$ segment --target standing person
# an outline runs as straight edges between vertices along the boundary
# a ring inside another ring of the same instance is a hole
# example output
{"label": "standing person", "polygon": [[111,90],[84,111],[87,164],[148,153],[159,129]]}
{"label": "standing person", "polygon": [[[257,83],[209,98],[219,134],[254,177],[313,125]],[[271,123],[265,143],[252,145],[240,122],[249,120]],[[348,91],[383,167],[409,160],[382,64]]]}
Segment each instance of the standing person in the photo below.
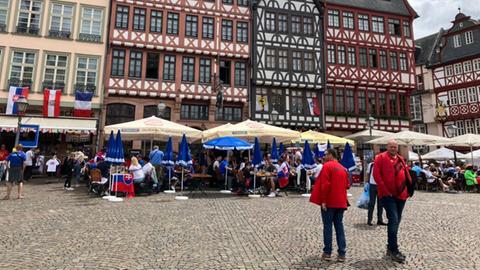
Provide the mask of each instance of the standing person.
{"label": "standing person", "polygon": [[11,154],[7,157],[8,167],[7,193],[3,199],[9,201],[12,188],[15,183],[18,185],[18,199],[24,199],[23,190],[23,171],[24,163],[26,159],[26,154],[22,151],[23,147],[20,143],[13,150]]}
{"label": "standing person", "polygon": [[345,262],[346,258],[346,242],[343,221],[344,212],[347,208],[348,204],[347,199],[347,190],[350,187],[348,173],[346,169],[338,162],[336,150],[328,149],[325,152],[325,162],[319,176],[315,182],[314,188],[311,195],[310,202],[321,206],[322,210],[321,212],[323,224],[323,229],[324,247],[322,256],[322,260],[331,261],[332,245],[332,223],[335,228],[336,237],[338,249],[338,254],[337,261],[341,262]]}
{"label": "standing person", "polygon": [[[164,153],[161,151],[157,145],[155,145],[152,152],[150,152],[149,157],[151,165],[155,168],[155,170],[159,179],[164,179],[163,175],[159,175],[162,171],[163,173],[162,162],[164,157]],[[170,187],[167,187],[168,183],[162,183],[164,182],[158,184],[164,189],[168,189]]]}
{"label": "standing person", "polygon": [[374,163],[373,174],[377,185],[380,202],[386,211],[388,221],[387,230],[388,234],[387,255],[393,260],[400,263],[404,263],[406,258],[399,250],[398,243],[398,232],[403,210],[407,199],[409,196],[406,186],[406,181],[411,181],[405,161],[398,153],[398,144],[394,139],[388,142],[386,151],[376,156]]}
{"label": "standing person", "polygon": [[57,158],[55,154],[54,153],[53,157],[46,162],[47,169],[47,173],[49,177],[56,177],[57,167],[60,163]]}
{"label": "standing person", "polygon": [[368,214],[367,223],[369,226],[373,226],[372,219],[373,221],[373,213],[375,206],[376,200],[377,202],[377,225],[385,226],[387,225],[383,220],[383,208],[378,197],[378,190],[373,173],[374,162],[369,162],[367,171],[369,182],[369,195]]}
{"label": "standing person", "polygon": [[35,148],[32,148],[26,152],[26,159],[24,165],[25,165],[24,174],[24,179],[25,181],[29,181],[32,175],[33,165],[34,165],[33,160],[35,156]]}
{"label": "standing person", "polygon": [[71,186],[71,181],[72,179],[75,162],[75,154],[73,153],[71,153],[68,157],[64,164],[65,168],[65,173],[66,173],[64,185],[64,190],[65,190],[69,191],[74,190]]}
{"label": "standing person", "polygon": [[7,160],[6,160],[9,155],[8,149],[7,151],[6,148],[5,144],[2,144],[0,148],[0,181],[2,181],[5,179],[6,173],[7,164]]}

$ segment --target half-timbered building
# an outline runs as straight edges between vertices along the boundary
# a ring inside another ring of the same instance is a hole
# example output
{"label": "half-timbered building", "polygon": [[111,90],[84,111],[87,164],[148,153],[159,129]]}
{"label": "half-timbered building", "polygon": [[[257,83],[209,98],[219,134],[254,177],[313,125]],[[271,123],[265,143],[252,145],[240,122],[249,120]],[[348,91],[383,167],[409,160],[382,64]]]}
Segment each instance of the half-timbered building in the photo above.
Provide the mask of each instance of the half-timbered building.
{"label": "half-timbered building", "polygon": [[323,27],[322,9],[319,0],[257,0],[252,3],[253,20],[252,67],[252,84],[250,100],[251,118],[256,120],[294,128],[309,127],[323,128],[322,96],[324,80],[322,31]]}
{"label": "half-timbered building", "polygon": [[421,102],[426,106],[432,102],[435,107],[435,117],[433,125],[438,127],[427,131],[431,133],[437,133],[448,136],[462,135],[466,133],[473,133],[480,134],[480,22],[460,12],[452,22],[451,28],[446,30],[442,29],[434,35],[418,40],[417,44],[422,51],[422,55],[426,55],[426,59],[423,63],[417,61],[419,65],[430,71],[421,73],[422,81],[431,80],[433,88],[430,100],[423,96]]}
{"label": "half-timbered building", "polygon": [[[108,53],[105,107],[106,125],[113,124],[155,115],[177,122],[202,129],[210,128],[221,123],[241,121],[247,113],[249,71],[250,13],[248,0],[164,0],[142,1],[117,0],[112,2]],[[218,96],[223,99],[222,106],[216,106]],[[158,112],[157,104],[162,104],[164,111]]]}
{"label": "half-timbered building", "polygon": [[370,116],[375,118],[375,128],[388,131],[397,131],[410,128],[409,113],[409,95],[415,88],[415,62],[414,56],[415,50],[412,27],[412,22],[417,15],[406,0],[326,0],[322,2],[325,8],[326,72],[326,87],[324,97],[326,120],[326,129],[345,134],[357,130],[366,128],[366,119]]}

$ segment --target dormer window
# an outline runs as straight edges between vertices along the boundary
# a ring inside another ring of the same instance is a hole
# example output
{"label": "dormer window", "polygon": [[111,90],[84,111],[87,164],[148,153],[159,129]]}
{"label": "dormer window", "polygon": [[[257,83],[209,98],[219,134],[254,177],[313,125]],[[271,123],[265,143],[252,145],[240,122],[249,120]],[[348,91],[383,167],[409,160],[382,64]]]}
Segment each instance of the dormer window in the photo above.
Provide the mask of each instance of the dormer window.
{"label": "dormer window", "polygon": [[471,44],[475,41],[473,39],[473,35],[472,31],[469,31],[465,33],[465,41],[466,45]]}
{"label": "dormer window", "polygon": [[454,47],[457,48],[458,48],[462,46],[461,36],[459,35],[455,35],[454,37],[453,35]]}

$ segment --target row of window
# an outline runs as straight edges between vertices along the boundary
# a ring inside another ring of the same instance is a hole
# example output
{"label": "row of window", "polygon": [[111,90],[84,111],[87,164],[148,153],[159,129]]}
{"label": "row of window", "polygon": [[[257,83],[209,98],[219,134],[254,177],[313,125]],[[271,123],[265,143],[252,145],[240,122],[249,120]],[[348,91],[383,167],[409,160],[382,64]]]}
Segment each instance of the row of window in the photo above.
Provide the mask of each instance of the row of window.
{"label": "row of window", "polygon": [[408,63],[407,54],[403,52],[397,53],[396,51],[382,50],[378,50],[374,48],[370,48],[358,47],[358,55],[356,47],[342,45],[328,44],[327,47],[327,60],[329,64],[334,64],[355,66],[375,68],[396,70],[407,71],[408,69]]}
{"label": "row of window", "polygon": [[[123,77],[126,73],[130,78],[143,78],[147,79],[158,80],[162,73],[162,80],[167,81],[175,81],[176,77],[176,71],[177,59],[181,61],[182,68],[181,81],[193,83],[196,81],[199,83],[211,83],[212,79],[212,58],[196,58],[192,56],[179,56],[167,54],[163,54],[163,64],[161,64],[161,54],[153,52],[129,51],[114,49],[112,53],[111,75]],[[246,62],[237,60],[234,64],[234,86],[247,86],[247,69]],[[230,70],[232,65],[232,61],[221,60],[219,78],[221,82],[228,85],[231,84],[231,75]],[[147,66],[143,69],[143,63]],[[124,72],[127,67],[128,73]],[[196,69],[197,63],[198,61],[198,69]],[[195,75],[198,71],[198,76]],[[161,72],[161,65],[163,67]]]}
{"label": "row of window", "polygon": [[[40,86],[40,90],[46,89],[60,89],[63,91],[69,81],[67,81],[71,58],[68,54],[45,53],[42,61],[38,61],[39,53],[28,51],[13,51],[12,53],[9,70],[8,84],[14,86],[26,86],[31,88],[34,84],[34,77],[37,66],[43,68],[42,81]],[[99,57],[91,56],[76,56],[75,59],[74,91],[88,91],[95,92],[96,88],[100,62]],[[3,52],[0,49],[0,57]]]}
{"label": "row of window", "polygon": [[461,89],[448,91],[448,95],[449,99],[448,101],[449,105],[459,105],[471,103],[475,103],[479,102],[480,98],[479,99],[480,91],[480,86],[476,86],[478,87],[472,87]]}
{"label": "row of window", "polygon": [[[165,33],[169,35],[179,35],[179,27],[180,13],[172,12],[165,12],[161,10],[150,10],[150,16],[147,21],[147,10],[143,8],[133,8],[133,16],[132,29],[135,31],[144,31],[149,28],[149,32],[163,33],[165,28]],[[215,35],[215,18],[211,17],[191,15],[186,15],[184,23],[185,27],[185,36],[196,38],[199,36],[199,28],[201,28],[202,39],[214,39]],[[116,6],[116,12],[115,27],[119,29],[128,29],[129,25],[130,7],[126,6]],[[221,38],[225,41],[233,41],[234,25],[234,20],[221,19]],[[240,43],[248,43],[248,22],[244,21],[236,21],[235,27],[236,29],[236,41]],[[164,25],[166,21],[166,28]]]}
{"label": "row of window", "polygon": [[288,99],[289,111],[290,115],[303,116],[313,116],[312,110],[310,108],[309,104],[311,103],[310,101],[317,98],[317,93],[313,92],[298,90],[291,90],[287,96],[284,89],[261,88],[257,88],[256,92],[256,112],[270,112],[274,110],[278,112],[281,115],[286,115],[287,101]]}
{"label": "row of window", "polygon": [[294,35],[301,35],[310,36],[314,35],[314,17],[309,15],[296,15],[285,13],[279,13],[267,11],[265,14],[265,28],[266,32],[279,33],[285,34],[290,33]]}
{"label": "row of window", "polygon": [[302,72],[313,73],[315,69],[314,53],[306,51],[295,51],[279,48],[265,48],[265,69],[277,69],[286,71],[290,70],[294,72]]}
{"label": "row of window", "polygon": [[468,133],[473,134],[480,134],[480,120],[478,117],[477,119],[461,120],[455,121],[455,125],[457,128],[455,131],[455,136],[458,136],[468,134]]}
{"label": "row of window", "polygon": [[[453,38],[453,42],[454,48],[457,48],[462,47],[463,44],[467,45],[472,44],[473,44],[474,40],[472,31],[468,31],[463,34],[465,35],[460,34],[454,35]],[[465,37],[462,37],[463,36]]]}
{"label": "row of window", "polygon": [[325,92],[325,111],[328,113],[342,113],[368,115],[367,114],[383,116],[387,115],[396,116],[407,116],[407,100],[406,95],[396,92],[378,92],[377,90],[371,91],[360,90],[356,91],[352,89],[338,88],[327,88]]}
{"label": "row of window", "polygon": [[[69,39],[72,38],[73,26],[75,22],[76,5],[72,3],[55,3],[50,4],[48,8],[49,23],[48,34],[49,37]],[[16,26],[16,32],[34,35],[39,35],[41,31],[41,23],[44,12],[44,2],[37,0],[21,0],[19,3]],[[81,6],[79,22],[80,27],[77,38],[82,41],[101,42],[104,12],[104,8],[97,8],[89,6]],[[0,0],[0,32],[7,31],[7,20],[9,11],[14,10],[9,8],[11,0]]]}
{"label": "row of window", "polygon": [[471,61],[469,60],[462,63],[459,63],[452,65],[445,66],[445,75],[447,76],[460,75],[464,73],[468,73],[474,71],[480,71],[480,58]]}
{"label": "row of window", "polygon": [[375,33],[385,34],[385,26],[387,28],[389,35],[394,36],[400,36],[411,37],[411,31],[410,22],[405,20],[402,21],[398,19],[390,18],[386,19],[381,16],[370,16],[366,14],[356,14],[352,12],[346,11],[340,12],[339,10],[331,9],[328,12],[328,26],[338,28],[342,28],[346,29],[353,30],[357,27],[361,31],[369,32],[371,31]]}

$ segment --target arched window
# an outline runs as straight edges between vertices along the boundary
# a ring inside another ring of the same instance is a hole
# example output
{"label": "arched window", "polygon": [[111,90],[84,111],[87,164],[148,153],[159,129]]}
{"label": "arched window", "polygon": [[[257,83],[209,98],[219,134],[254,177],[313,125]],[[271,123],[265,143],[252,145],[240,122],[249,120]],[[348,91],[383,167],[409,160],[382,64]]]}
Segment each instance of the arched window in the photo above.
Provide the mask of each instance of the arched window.
{"label": "arched window", "polygon": [[115,124],[132,121],[135,120],[135,106],[133,105],[116,103],[118,104],[108,104],[107,106],[106,119],[106,125],[110,125]]}
{"label": "arched window", "polygon": [[170,120],[171,116],[171,109],[170,107],[166,107],[165,110],[162,115],[159,115],[157,105],[147,105],[149,106],[144,106],[144,110],[143,117],[144,118],[152,116],[156,116],[166,120]]}

